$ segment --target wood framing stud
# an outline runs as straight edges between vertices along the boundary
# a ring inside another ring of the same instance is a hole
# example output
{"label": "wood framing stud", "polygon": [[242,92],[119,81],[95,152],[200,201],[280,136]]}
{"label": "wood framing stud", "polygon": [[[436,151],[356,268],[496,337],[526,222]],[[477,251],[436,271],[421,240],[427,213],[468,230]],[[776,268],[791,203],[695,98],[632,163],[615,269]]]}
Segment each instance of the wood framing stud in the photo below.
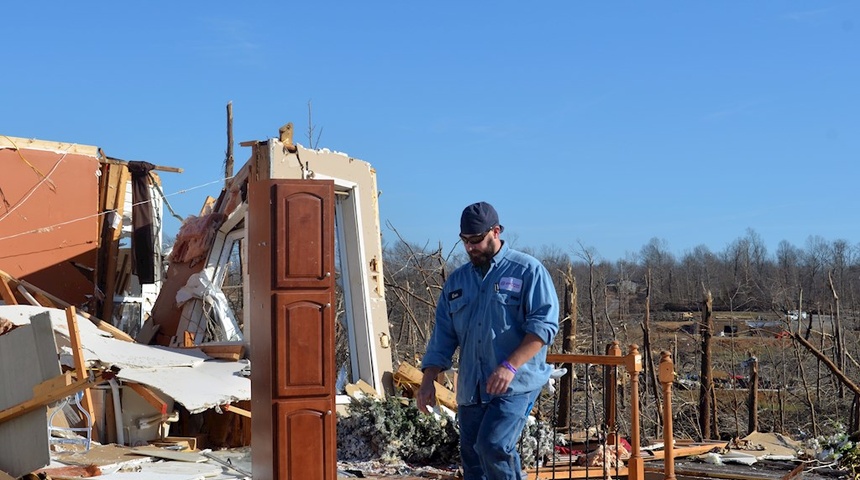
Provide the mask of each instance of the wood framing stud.
{"label": "wood framing stud", "polygon": [[[74,306],[70,306],[66,308],[67,323],[69,332],[69,337],[75,366],[76,378],[79,382],[84,381],[88,381],[89,377],[85,363],[79,332],[77,325],[76,310]],[[95,419],[92,397],[88,386],[83,389],[81,406],[88,414],[90,419]],[[92,434],[94,438],[101,438],[97,430],[97,426],[94,421],[91,426],[92,430]]]}

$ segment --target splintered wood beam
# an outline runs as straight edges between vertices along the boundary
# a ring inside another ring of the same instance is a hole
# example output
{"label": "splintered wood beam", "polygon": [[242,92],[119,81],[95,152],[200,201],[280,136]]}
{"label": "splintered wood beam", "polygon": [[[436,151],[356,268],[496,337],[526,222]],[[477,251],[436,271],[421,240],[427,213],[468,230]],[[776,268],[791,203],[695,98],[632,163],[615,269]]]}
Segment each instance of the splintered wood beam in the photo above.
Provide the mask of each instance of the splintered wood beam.
{"label": "splintered wood beam", "polygon": [[40,305],[53,308],[59,308],[56,304],[43,294],[38,292],[32,292],[33,297],[35,298]]}
{"label": "splintered wood beam", "polygon": [[223,406],[223,410],[230,412],[249,418],[251,418],[251,412],[247,410],[227,404]]}
{"label": "splintered wood beam", "polygon": [[[16,405],[0,411],[0,423],[13,419],[42,407],[59,401],[82,390],[96,385],[102,381],[113,376],[109,374],[104,374],[96,380],[85,379],[82,381],[74,381],[73,383],[63,386],[68,381],[64,375],[47,380],[34,387],[34,398]],[[39,395],[35,395],[35,392],[39,392]]]}
{"label": "splintered wood beam", "polygon": [[148,403],[151,405],[163,415],[167,415],[167,403],[165,402],[149,388],[141,384],[135,383],[126,383],[125,386],[129,387],[144,399]]}
{"label": "splintered wood beam", "polygon": [[[127,166],[130,161],[123,160],[111,157],[105,157],[105,159],[100,159],[100,163],[121,165]],[[161,166],[157,165],[153,167],[153,170],[160,171],[170,172],[175,173],[183,173],[183,169],[179,167]]]}
{"label": "splintered wood beam", "polygon": [[[89,377],[85,363],[79,332],[77,324],[76,310],[74,306],[70,306],[65,309],[69,333],[69,338],[75,366],[76,377],[78,381],[87,380]],[[83,396],[81,404],[82,408],[88,413],[91,420],[95,418],[92,398],[90,389],[87,387],[83,389]],[[92,421],[92,434],[94,438],[101,438],[98,431],[96,422]]]}
{"label": "splintered wood beam", "polygon": [[33,387],[34,398],[39,398],[47,396],[51,394],[51,392],[67,388],[76,383],[76,381],[72,372],[66,372],[62,374],[44,381],[38,384]]}
{"label": "splintered wood beam", "polygon": [[17,305],[18,303],[10,286],[8,280],[4,277],[0,276],[0,296],[3,300],[6,305]]}
{"label": "splintered wood beam", "polygon": [[117,262],[117,258],[119,254],[119,246],[122,229],[122,218],[124,214],[124,210],[127,187],[130,177],[130,173],[126,165],[121,165],[119,169],[117,182],[115,186],[115,196],[112,200],[112,206],[114,218],[118,219],[112,231],[109,236],[109,243],[106,248],[107,254],[104,265],[105,271],[105,283],[103,287],[105,296],[101,313],[101,317],[110,321],[113,315],[114,305],[114,297],[116,293]]}

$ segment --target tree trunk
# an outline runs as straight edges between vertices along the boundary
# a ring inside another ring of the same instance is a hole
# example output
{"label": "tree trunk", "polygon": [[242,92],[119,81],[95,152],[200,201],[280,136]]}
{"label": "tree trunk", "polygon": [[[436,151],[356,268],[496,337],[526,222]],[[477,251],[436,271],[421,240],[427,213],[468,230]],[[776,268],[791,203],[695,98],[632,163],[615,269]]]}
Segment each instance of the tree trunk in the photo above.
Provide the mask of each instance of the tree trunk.
{"label": "tree trunk", "polygon": [[[828,282],[832,295],[834,304],[833,311],[834,333],[836,344],[836,349],[834,353],[835,357],[835,362],[837,366],[841,371],[845,371],[845,357],[844,336],[841,325],[839,302],[839,298],[834,285],[831,272],[828,272]],[[845,398],[845,393],[844,386],[840,382],[839,387],[839,398]]]}
{"label": "tree trunk", "polygon": [[232,102],[228,102],[227,107],[227,146],[225,158],[225,188],[230,182],[233,176],[234,165],[233,148],[233,123]]}
{"label": "tree trunk", "polygon": [[594,264],[593,260],[589,262],[589,294],[590,316],[592,340],[592,354],[596,355],[598,354],[597,345],[597,335],[596,312],[595,300],[594,271]]}
{"label": "tree trunk", "polygon": [[748,360],[750,371],[749,398],[748,399],[748,434],[758,431],[758,361],[756,357],[752,357]]}
{"label": "tree trunk", "polygon": [[[565,276],[564,305],[563,303],[565,321],[562,327],[562,349],[565,354],[575,354],[577,317],[577,289],[576,280],[572,272],[572,266],[569,264]],[[570,408],[574,374],[573,365],[567,365],[568,371],[560,380],[558,420],[558,425],[571,426],[571,415]]]}
{"label": "tree trunk", "polygon": [[[797,361],[801,379],[806,395],[807,406],[809,410],[813,436],[818,436],[818,430],[815,412],[815,403],[812,398],[812,397],[803,366],[802,359],[799,352],[799,348],[796,343],[794,346],[795,356]],[[814,348],[810,343],[810,347]]]}
{"label": "tree trunk", "polygon": [[710,291],[704,291],[702,319],[700,326],[701,336],[701,352],[702,350],[700,381],[699,410],[699,419],[701,434],[703,439],[712,439],[712,431],[711,420],[713,407],[712,402],[713,395],[711,345],[711,339],[713,327],[713,320],[712,316],[713,306],[713,298]]}
{"label": "tree trunk", "polygon": [[662,424],[662,420],[661,416],[662,410],[660,394],[661,392],[657,379],[657,374],[651,353],[650,324],[651,273],[650,269],[648,269],[646,280],[646,290],[644,319],[642,324],[643,334],[643,349],[645,353],[645,357],[644,372],[646,380],[646,391],[650,389],[654,397],[656,409],[655,414],[656,418],[654,436],[655,438],[659,437]]}

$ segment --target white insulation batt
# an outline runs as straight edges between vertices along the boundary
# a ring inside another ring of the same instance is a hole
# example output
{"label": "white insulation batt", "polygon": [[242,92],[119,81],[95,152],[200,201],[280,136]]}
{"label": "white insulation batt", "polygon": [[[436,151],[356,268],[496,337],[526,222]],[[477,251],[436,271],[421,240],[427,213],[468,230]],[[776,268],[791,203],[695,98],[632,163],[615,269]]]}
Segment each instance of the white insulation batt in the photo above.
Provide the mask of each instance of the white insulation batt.
{"label": "white insulation batt", "polygon": [[[89,365],[115,366],[121,368],[117,376],[121,380],[144,384],[163,393],[182,405],[192,414],[201,412],[216,406],[251,399],[251,380],[240,373],[249,366],[246,360],[236,362],[212,359],[198,349],[173,348],[138,344],[112,338],[109,333],[101,331],[85,317],[78,315],[77,324],[85,359]],[[19,325],[30,324],[30,317],[41,312],[50,312],[61,364],[73,367],[66,312],[60,309],[23,305],[0,305],[0,317]]]}

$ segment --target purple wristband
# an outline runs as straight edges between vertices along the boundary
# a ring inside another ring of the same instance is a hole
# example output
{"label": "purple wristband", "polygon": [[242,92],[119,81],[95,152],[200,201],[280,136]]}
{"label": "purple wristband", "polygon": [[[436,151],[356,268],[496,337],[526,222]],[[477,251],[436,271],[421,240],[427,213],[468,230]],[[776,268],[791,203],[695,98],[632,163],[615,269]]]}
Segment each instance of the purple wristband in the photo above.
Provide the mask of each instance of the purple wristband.
{"label": "purple wristband", "polygon": [[501,363],[500,365],[504,367],[516,375],[517,369],[506,360],[502,362]]}

